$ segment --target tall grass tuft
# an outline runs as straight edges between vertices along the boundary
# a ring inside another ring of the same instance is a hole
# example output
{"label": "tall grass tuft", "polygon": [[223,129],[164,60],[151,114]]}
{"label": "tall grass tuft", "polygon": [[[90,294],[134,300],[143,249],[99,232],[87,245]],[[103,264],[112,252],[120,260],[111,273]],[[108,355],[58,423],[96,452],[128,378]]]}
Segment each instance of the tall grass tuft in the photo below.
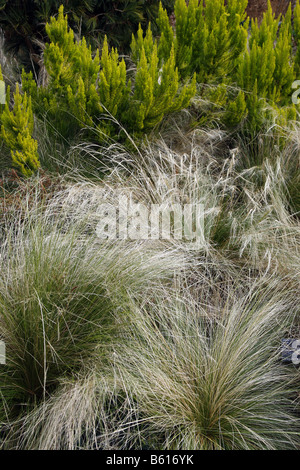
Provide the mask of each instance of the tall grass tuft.
{"label": "tall grass tuft", "polygon": [[[6,342],[7,365],[0,370],[1,403],[0,408],[0,422],[10,424],[17,422],[41,403],[45,403],[58,387],[62,380],[71,380],[84,370],[97,364],[98,369],[105,364],[114,346],[125,335],[130,318],[130,304],[132,297],[138,302],[159,283],[172,279],[174,270],[180,269],[184,263],[184,258],[178,250],[159,250],[136,243],[129,245],[125,242],[109,243],[98,240],[91,220],[97,221],[96,214],[87,211],[88,201],[81,197],[76,199],[76,213],[72,213],[66,192],[62,192],[43,206],[36,195],[36,202],[22,208],[19,215],[4,221],[3,232],[6,236],[1,246],[0,257],[1,272],[0,279],[0,338]],[[12,425],[11,440],[15,429]]]}
{"label": "tall grass tuft", "polygon": [[[280,363],[281,339],[291,334],[297,335],[299,320],[299,220],[292,208],[289,180],[298,157],[298,131],[296,126],[286,145],[273,147],[274,153],[266,154],[271,136],[260,135],[262,155],[243,166],[245,147],[222,132],[200,129],[190,135],[182,147],[170,146],[162,139],[137,145],[131,139],[131,151],[114,142],[101,146],[90,143],[78,144],[68,151],[65,176],[55,180],[53,189],[44,195],[44,180],[38,176],[23,184],[2,206],[17,204],[18,210],[10,210],[1,217],[0,280],[0,336],[7,344],[7,365],[0,369],[0,446],[7,449],[290,449],[299,446],[299,430],[296,409],[297,373]],[[205,205],[203,246],[196,250],[183,240],[100,240],[96,233],[100,204],[118,205],[120,195],[147,206],[166,202],[201,203]],[[81,156],[97,163],[88,178],[72,168],[72,150],[75,159]],[[181,139],[174,130],[168,141]],[[44,151],[48,152],[46,135]]]}
{"label": "tall grass tuft", "polygon": [[137,311],[132,332],[132,343],[116,355],[115,366],[119,371],[121,383],[126,384],[126,389],[131,398],[137,416],[135,430],[131,429],[132,447],[137,448],[151,437],[153,447],[159,449],[204,450],[275,449],[296,448],[298,444],[299,423],[293,412],[292,374],[280,364],[279,347],[282,336],[289,323],[295,306],[294,299],[278,292],[278,282],[267,277],[259,280],[247,291],[241,292],[241,286],[231,289],[231,294],[220,308],[218,316],[213,323],[210,316],[205,317],[200,299],[195,303],[179,297],[175,304],[158,304],[154,314],[145,309]]}

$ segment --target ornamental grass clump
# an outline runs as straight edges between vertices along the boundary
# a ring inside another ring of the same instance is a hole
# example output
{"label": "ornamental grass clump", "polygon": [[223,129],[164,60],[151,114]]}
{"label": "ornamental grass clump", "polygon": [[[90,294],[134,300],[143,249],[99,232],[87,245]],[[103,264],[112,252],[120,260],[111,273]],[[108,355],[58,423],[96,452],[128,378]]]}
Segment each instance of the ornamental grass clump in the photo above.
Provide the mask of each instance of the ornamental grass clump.
{"label": "ornamental grass clump", "polygon": [[167,302],[154,306],[155,314],[147,308],[137,312],[132,330],[132,341],[116,355],[115,366],[119,371],[121,383],[126,384],[126,393],[130,395],[136,419],[135,427],[131,425],[132,449],[151,438],[153,449],[186,450],[296,449],[298,444],[299,422],[293,411],[293,377],[289,370],[280,365],[279,346],[282,335],[291,320],[289,314],[295,307],[293,298],[280,290],[280,284],[268,277],[262,278],[249,289],[232,285],[229,297],[224,298],[213,323],[210,315],[206,315],[208,305],[199,299],[194,303],[185,298],[178,298],[177,303]]}
{"label": "ornamental grass clump", "polygon": [[36,203],[26,204],[20,214],[4,222],[3,232],[6,236],[3,240],[0,259],[1,268],[0,285],[0,337],[6,343],[7,365],[0,370],[0,385],[1,389],[0,418],[1,425],[13,427],[8,439],[13,446],[15,428],[12,424],[21,420],[38,405],[47,401],[56,391],[63,380],[72,380],[95,366],[104,368],[108,358],[112,354],[115,343],[122,341],[129,323],[132,297],[138,302],[158,283],[170,280],[174,270],[179,269],[185,261],[179,251],[159,251],[150,247],[145,248],[137,243],[127,246],[126,242],[110,243],[99,240],[96,234],[97,214],[98,205],[87,212],[87,200],[77,199],[76,209],[72,215],[71,204],[66,203],[66,192],[42,206],[37,195]]}

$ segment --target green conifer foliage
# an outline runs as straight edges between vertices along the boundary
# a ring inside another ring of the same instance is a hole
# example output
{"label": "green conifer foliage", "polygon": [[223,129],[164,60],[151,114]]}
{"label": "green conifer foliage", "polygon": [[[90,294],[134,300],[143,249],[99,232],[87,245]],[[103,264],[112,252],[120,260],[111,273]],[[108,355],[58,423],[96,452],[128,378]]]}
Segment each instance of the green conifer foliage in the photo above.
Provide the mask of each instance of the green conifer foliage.
{"label": "green conifer foliage", "polygon": [[46,30],[50,40],[50,43],[46,45],[44,56],[45,65],[49,76],[49,83],[43,98],[44,106],[54,113],[57,107],[69,109],[79,121],[82,126],[86,124],[92,125],[91,116],[97,112],[101,112],[102,109],[95,93],[97,80],[100,69],[99,51],[93,58],[91,47],[88,47],[84,38],[80,41],[76,42],[74,36],[74,32],[68,27],[67,16],[64,16],[63,9],[61,5],[57,19],[52,17],[49,24],[46,25]]}
{"label": "green conifer foliage", "polygon": [[[296,116],[296,112],[291,102],[291,96],[292,84],[295,76],[292,52],[291,5],[289,8],[285,17],[279,17],[276,19],[269,0],[268,8],[263,17],[261,24],[259,25],[256,18],[253,22],[249,39],[249,45],[243,54],[240,55],[237,61],[238,65],[236,76],[236,81],[239,87],[246,91],[246,101],[248,113],[248,119],[251,126],[258,129],[269,114],[270,106],[276,111],[277,117],[281,124],[286,123],[289,118]],[[287,109],[280,109],[281,106],[287,106]],[[282,24],[279,26],[280,19]]]}
{"label": "green conifer foliage", "polygon": [[246,48],[248,35],[249,21],[247,17],[246,9],[248,4],[248,0],[228,0],[226,9],[228,21],[229,34],[230,38],[231,56],[234,62],[239,56]]}
{"label": "green conifer foliage", "polygon": [[271,38],[268,38],[261,46],[254,40],[249,50],[245,52],[244,56],[240,57],[239,62],[239,66],[237,76],[237,83],[241,88],[250,92],[254,90],[255,82],[257,85],[258,94],[262,97],[273,97],[273,80],[276,63],[275,55]]}
{"label": "green conifer foliage", "polygon": [[228,127],[234,127],[241,123],[245,118],[248,114],[246,101],[244,92],[240,91],[237,96],[236,99],[229,101],[226,107],[226,111],[223,118],[223,122],[225,122]]}
{"label": "green conifer foliage", "polygon": [[[124,59],[121,59],[117,50],[113,48],[109,51],[108,42],[105,36],[100,59],[98,51],[93,55],[84,38],[77,42],[64,14],[62,5],[57,18],[52,18],[46,29],[50,39],[44,53],[46,69],[48,73],[48,84],[44,87],[36,87],[32,74],[23,73],[23,90],[31,94],[36,104],[36,111],[47,112],[48,120],[52,115],[53,125],[58,126],[60,121],[60,112],[64,113],[61,120],[60,132],[64,134],[64,121],[72,119],[66,117],[66,113],[75,117],[80,127],[95,126],[105,133],[110,134],[112,130],[112,121],[100,119],[107,112],[116,120],[127,126],[130,131],[136,132],[149,130],[160,122],[165,114],[176,111],[188,105],[196,90],[195,78],[185,86],[180,86],[178,71],[175,65],[175,54],[173,49],[164,64],[160,66],[156,42],[149,27],[145,36],[140,26],[137,37],[132,39],[132,49],[137,65],[136,73],[130,81]],[[68,126],[65,133],[69,133]]]}
{"label": "green conifer foliage", "polygon": [[[202,88],[205,98],[211,100],[220,92],[225,101],[221,104],[215,103],[219,108],[217,114],[228,126],[234,126],[248,115],[248,123],[257,128],[266,117],[265,110],[273,106],[277,113],[277,118],[281,120],[296,114],[291,101],[292,84],[295,79],[295,70],[300,69],[300,47],[294,63],[292,49],[292,36],[291,5],[284,17],[275,18],[270,1],[261,23],[253,19],[249,34],[249,20],[246,14],[247,0],[209,0],[205,2],[196,0],[175,0],[176,26],[172,28],[167,13],[160,4],[158,23],[161,35],[158,44],[158,55],[162,64],[169,56],[173,46],[175,50],[175,59],[181,78],[187,77],[196,71],[198,83],[237,85],[240,90],[235,93],[231,90],[215,89],[209,92]],[[295,12],[295,35],[300,41],[300,8],[298,0]],[[278,110],[283,106],[288,106],[287,110]]]}
{"label": "green conifer foliage", "polygon": [[285,104],[287,99],[290,100],[291,90],[294,74],[292,55],[291,20],[291,6],[283,19],[278,32],[278,25],[281,17],[276,19],[269,1],[268,10],[264,15],[260,27],[256,18],[253,22],[249,44],[249,48],[239,57],[238,62],[237,82],[240,87],[248,91],[254,90],[255,81],[257,84],[257,92],[260,97],[266,98],[271,100],[275,103],[280,103]]}
{"label": "green conifer foliage", "polygon": [[169,59],[159,69],[159,60],[156,42],[154,43],[153,50],[148,60],[144,46],[142,48],[136,74],[134,92],[132,101],[131,118],[132,129],[145,130],[152,128],[160,122],[165,114],[176,111],[187,106],[196,91],[196,76],[194,76],[192,82],[179,90],[179,76],[177,68],[175,66],[175,57],[174,46],[171,50]]}
{"label": "green conifer foliage", "polygon": [[[151,28],[151,24],[150,22],[147,30],[145,36],[140,24],[136,37],[132,33],[131,52],[131,57],[134,62],[138,63],[141,58],[142,50],[144,50],[147,59],[149,60],[152,54],[154,49],[155,41],[153,40],[153,36]],[[166,57],[169,57],[171,51],[171,47],[168,53]]]}
{"label": "green conifer foliage", "polygon": [[101,62],[101,70],[99,78],[99,95],[101,100],[101,104],[116,118],[121,120],[122,114],[128,102],[131,88],[131,82],[127,80],[127,74],[126,65],[123,58],[120,62],[118,51],[113,48],[109,54],[107,38],[105,37],[102,51]]}
{"label": "green conifer foliage", "polygon": [[245,9],[247,5],[247,0],[229,0],[225,6],[224,0],[207,0],[204,7],[203,1],[191,0],[187,3],[183,0],[176,0],[174,9],[176,20],[175,33],[169,23],[167,12],[160,6],[157,23],[160,29],[161,35],[158,49],[160,58],[166,60],[169,55],[173,44],[175,49],[176,64],[182,77],[186,77],[196,72],[198,82],[216,81],[217,76],[222,83],[235,70],[237,57],[246,49],[248,21],[245,21],[246,17]]}
{"label": "green conifer foliage", "polygon": [[286,104],[290,104],[292,84],[294,80],[294,61],[292,55],[292,36],[291,19],[292,13],[290,4],[287,12],[284,18],[283,17],[279,32],[275,49],[275,56],[276,64],[274,74],[274,82],[276,91],[274,99],[277,103]]}
{"label": "green conifer foliage", "polygon": [[90,46],[88,47],[84,38],[80,42],[75,41],[74,33],[68,26],[67,18],[63,12],[63,6],[60,6],[57,18],[52,17],[50,23],[45,26],[51,42],[45,46],[44,61],[48,77],[46,86],[37,87],[31,72],[22,74],[22,89],[32,96],[35,112],[41,115],[47,113],[47,118],[59,131],[62,135],[69,136],[71,125],[75,131],[78,126],[82,127],[93,124],[92,116],[102,111],[96,86],[100,69],[99,51],[93,56]]}
{"label": "green conifer foliage", "polygon": [[[18,83],[14,95],[14,105],[12,110],[9,109],[9,99],[5,104],[4,109],[1,115],[1,137],[6,145],[11,151],[13,166],[17,168],[25,176],[30,176],[37,171],[40,165],[37,149],[38,145],[36,140],[32,138],[34,123],[30,97],[28,97],[26,93],[22,96],[19,91]],[[9,86],[8,88],[8,95],[9,93]]]}
{"label": "green conifer foliage", "polygon": [[[201,14],[202,10],[202,5],[198,6],[198,0],[191,0],[187,6],[185,0],[176,0],[174,9],[176,20],[176,33],[175,40],[176,64],[182,76],[187,76],[191,71],[194,66],[192,59],[196,44],[200,44],[195,42],[198,24],[200,24],[203,17]],[[199,74],[199,70],[195,66],[195,69]]]}
{"label": "green conifer foliage", "polygon": [[174,36],[174,32],[169,20],[167,12],[163,7],[162,3],[160,1],[158,17],[156,22],[159,28],[160,34],[159,44],[158,49],[158,53],[160,60],[170,57],[171,50],[175,40]]}

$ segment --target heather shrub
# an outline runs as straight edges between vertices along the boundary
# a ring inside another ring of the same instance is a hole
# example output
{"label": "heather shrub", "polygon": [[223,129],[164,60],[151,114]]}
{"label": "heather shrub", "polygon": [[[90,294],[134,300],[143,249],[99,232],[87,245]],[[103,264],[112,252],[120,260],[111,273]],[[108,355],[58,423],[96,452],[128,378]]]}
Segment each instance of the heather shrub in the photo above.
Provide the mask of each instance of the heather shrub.
{"label": "heather shrub", "polygon": [[[98,49],[95,56],[83,37],[78,43],[74,37],[74,32],[68,27],[67,18],[63,13],[62,5],[59,10],[58,19],[52,18],[46,28],[51,43],[46,45],[44,56],[45,65],[48,75],[48,84],[38,88],[31,74],[23,73],[23,90],[29,92],[34,100],[36,113],[47,113],[47,118],[52,120],[54,125],[59,128],[63,135],[68,136],[73,129],[74,134],[79,127],[93,126],[100,130],[99,135],[113,133],[114,126],[113,121],[118,121],[132,132],[146,131],[152,128],[161,121],[164,115],[180,109],[188,105],[191,98],[195,93],[195,79],[185,86],[181,86],[175,64],[174,51],[161,68],[159,64],[157,50],[154,44],[150,56],[142,47],[135,74],[131,78],[124,60],[120,58],[117,50],[113,48],[109,51],[107,39],[105,38],[100,59]],[[102,119],[105,113],[109,115],[111,119]]]}
{"label": "heather shrub", "polygon": [[159,46],[159,56],[165,60],[169,55],[173,44],[176,55],[176,61],[180,74],[184,77],[196,72],[198,82],[205,82],[219,78],[224,82],[235,69],[237,58],[246,47],[248,21],[243,22],[246,18],[245,9],[248,1],[242,1],[231,0],[224,6],[224,0],[213,1],[209,0],[205,2],[205,6],[197,0],[191,0],[186,4],[185,0],[176,0],[174,9],[176,20],[175,34],[173,34],[172,28],[169,23],[167,12],[160,3],[159,15],[157,22],[160,28],[161,34]]}
{"label": "heather shrub", "polygon": [[[30,176],[37,171],[40,165],[37,149],[38,145],[36,140],[32,136],[34,124],[31,102],[31,97],[26,94],[20,95],[18,83],[14,95],[14,103],[11,111],[9,106],[10,90],[8,86],[6,104],[2,106],[2,113],[0,114],[1,130],[0,136],[6,146],[11,151],[12,164],[25,176]],[[0,68],[0,79],[2,77]]]}
{"label": "heather shrub", "polygon": [[[286,125],[288,121],[296,119],[296,109],[291,100],[292,83],[296,78],[299,51],[294,55],[292,44],[295,38],[298,45],[298,28],[300,8],[296,5],[293,36],[291,5],[284,17],[275,18],[270,2],[260,25],[254,19],[248,32],[249,22],[246,16],[247,1],[240,2],[230,0],[225,4],[224,0],[201,2],[191,0],[188,4],[183,0],[176,0],[175,5],[176,22],[174,29],[170,24],[166,10],[160,5],[158,23],[161,33],[158,42],[158,53],[162,64],[174,46],[177,67],[182,78],[196,72],[197,80],[199,84],[198,91],[203,98],[213,103],[213,108],[208,109],[208,121],[218,119],[227,127],[235,127],[247,118],[247,126],[252,133],[261,128],[263,122],[275,119],[279,125]],[[143,33],[139,32],[139,41],[132,40],[133,59],[138,57],[137,51],[140,47]],[[149,30],[144,39],[145,50],[151,45]],[[213,89],[209,90],[203,85],[212,85]]]}

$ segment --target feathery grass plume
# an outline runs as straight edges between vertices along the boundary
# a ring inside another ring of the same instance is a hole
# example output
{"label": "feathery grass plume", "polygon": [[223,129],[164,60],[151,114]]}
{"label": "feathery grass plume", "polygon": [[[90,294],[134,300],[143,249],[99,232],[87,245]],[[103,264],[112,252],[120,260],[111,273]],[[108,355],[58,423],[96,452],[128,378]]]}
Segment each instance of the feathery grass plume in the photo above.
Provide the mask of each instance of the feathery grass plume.
{"label": "feathery grass plume", "polygon": [[129,396],[128,399],[117,385],[114,374],[111,370],[102,368],[102,371],[90,369],[71,380],[63,379],[59,388],[49,399],[31,412],[19,423],[20,427],[15,436],[15,448],[20,449],[45,450],[115,450],[120,446],[126,446],[126,441],[131,438],[130,433],[131,427],[130,422],[133,418],[133,410],[128,410],[131,404]]}
{"label": "feathery grass plume", "polygon": [[[242,140],[224,157],[226,138],[222,133],[212,134],[198,131],[189,136],[189,147],[186,152],[172,149],[162,140],[144,146],[137,154],[121,152],[119,147],[111,148],[109,159],[114,165],[114,171],[105,180],[109,188],[120,188],[123,193],[148,207],[152,204],[162,205],[166,202],[184,205],[190,203],[204,205],[204,237],[200,248],[191,252],[195,260],[202,256],[207,256],[210,260],[213,270],[218,263],[224,266],[237,265],[260,271],[269,271],[276,273],[288,282],[296,283],[299,272],[296,261],[299,254],[299,224],[289,209],[288,185],[292,174],[295,174],[295,163],[298,158],[297,150],[291,151],[291,145],[288,141],[285,147],[274,146],[274,135],[271,129],[268,135],[259,135],[260,147],[256,162],[252,161],[244,166],[249,150]],[[189,254],[191,248],[184,240],[172,238],[164,243],[180,248]],[[223,148],[221,138],[225,143]]]}
{"label": "feathery grass plume", "polygon": [[[183,450],[296,449],[299,444],[299,422],[293,411],[292,376],[287,369],[279,364],[278,348],[283,334],[291,318],[290,314],[295,306],[293,298],[278,290],[277,280],[266,277],[254,283],[248,292],[234,294],[234,286],[215,323],[210,329],[199,313],[197,306],[183,298],[174,303],[152,306],[152,310],[145,309],[137,311],[132,330],[132,343],[116,353],[114,364],[120,376],[120,382],[132,398],[132,408],[140,415],[136,423],[136,432],[132,427],[132,448],[137,448],[151,436],[154,449]],[[269,288],[264,287],[269,282]]]}
{"label": "feathery grass plume", "polygon": [[[263,158],[260,167],[238,168],[244,151],[241,147],[226,151],[228,136],[222,132],[199,130],[189,135],[187,151],[172,149],[162,140],[146,144],[130,154],[116,142],[109,147],[83,143],[75,150],[98,160],[110,162],[103,179],[87,180],[77,174],[63,181],[63,188],[42,204],[37,190],[35,198],[28,192],[19,213],[4,219],[0,284],[0,334],[7,343],[8,369],[0,375],[2,394],[1,421],[7,430],[3,448],[67,449],[88,448],[110,449],[130,448],[293,448],[296,436],[291,434],[295,422],[288,412],[290,387],[289,379],[276,361],[276,350],[299,307],[299,223],[289,212],[284,181],[297,159],[297,129],[295,125],[292,143],[278,149],[270,159]],[[147,205],[167,201],[205,203],[205,242],[202,250],[192,253],[182,240],[137,242],[127,241],[110,243],[98,240],[94,231],[99,219],[99,205],[103,203],[116,206],[120,194]]]}
{"label": "feathery grass plume", "polygon": [[[158,250],[154,247],[145,247],[138,243],[106,243],[98,239],[95,230],[99,217],[97,213],[99,197],[89,212],[89,196],[79,191],[74,202],[76,207],[71,211],[71,202],[66,193],[58,194],[43,207],[38,202],[23,213],[8,222],[5,228],[6,238],[1,247],[0,306],[0,336],[6,342],[7,358],[7,367],[0,371],[1,394],[0,421],[8,424],[24,417],[40,403],[44,403],[55,391],[62,379],[71,379],[85,367],[103,364],[130,322],[130,298],[140,301],[160,284],[171,279],[174,271],[181,269],[185,262],[182,254],[175,250]],[[14,441],[14,432],[10,437],[10,443]]]}
{"label": "feathery grass plume", "polygon": [[[217,259],[222,254],[226,257],[242,257],[243,261],[257,267],[263,263],[268,264],[268,254],[274,249],[274,267],[278,261],[277,256],[285,251],[289,242],[294,246],[299,235],[299,229],[297,223],[293,221],[287,209],[286,189],[284,184],[285,164],[285,153],[281,155],[279,150],[273,149],[273,160],[265,156],[259,166],[242,167],[247,147],[243,150],[242,143],[224,158],[224,153],[219,151],[216,143],[209,143],[209,136],[202,138],[200,131],[195,131],[189,142],[190,148],[186,153],[170,149],[162,140],[144,146],[137,155],[116,152],[115,157],[111,154],[110,159],[116,167],[110,178],[112,187],[117,183],[127,195],[132,194],[136,200],[148,206],[155,204],[162,205],[167,201],[173,204],[204,204],[204,238],[200,252]],[[189,247],[183,239],[174,239],[168,242],[189,251]],[[274,141],[274,135],[260,137],[265,144]],[[270,149],[265,150],[270,158]],[[279,232],[283,236],[279,240]]]}
{"label": "feathery grass plume", "polygon": [[[114,165],[113,177],[119,176],[119,183],[126,187],[129,180],[132,190],[145,201],[160,203],[169,195],[172,201],[199,202],[207,200],[207,206],[215,207],[215,215],[225,203],[225,212],[232,215],[234,210],[238,220],[239,209],[245,209],[244,200],[241,196],[244,191],[255,201],[257,196],[261,201],[262,216],[264,203],[267,213],[270,208],[269,204],[272,200],[278,207],[270,211],[273,215],[277,213],[282,215],[282,226],[294,225],[287,210],[286,186],[292,174],[296,175],[299,156],[297,148],[297,124],[285,129],[277,125],[271,126],[256,137],[251,146],[247,138],[241,133],[236,141],[233,136],[222,131],[199,129],[184,135],[183,131],[177,128],[175,121],[171,120],[173,131],[163,130],[165,138],[146,144],[135,152],[130,153],[119,146],[112,145],[110,150],[100,151],[98,159],[109,160],[104,156],[107,151],[110,155],[110,160]],[[97,146],[90,146],[91,153],[97,155]],[[206,241],[210,238],[208,229],[206,231]],[[210,228],[209,216],[205,225]]]}

